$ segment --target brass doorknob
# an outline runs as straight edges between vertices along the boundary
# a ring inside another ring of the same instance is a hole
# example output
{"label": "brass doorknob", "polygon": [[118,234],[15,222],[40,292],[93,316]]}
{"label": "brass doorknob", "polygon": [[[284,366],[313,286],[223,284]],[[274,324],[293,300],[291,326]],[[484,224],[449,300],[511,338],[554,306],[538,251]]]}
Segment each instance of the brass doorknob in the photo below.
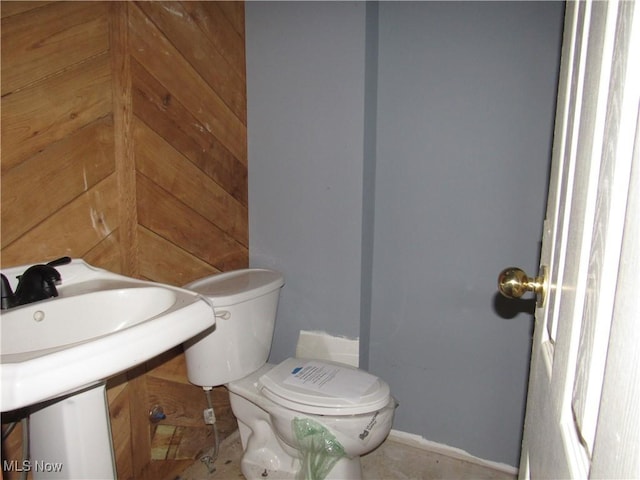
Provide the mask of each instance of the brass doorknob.
{"label": "brass doorknob", "polygon": [[501,294],[508,298],[520,298],[528,291],[535,293],[537,296],[537,302],[538,306],[542,306],[544,302],[546,288],[545,286],[546,268],[542,267],[540,276],[532,278],[528,277],[524,271],[516,267],[509,267],[500,273],[498,279],[498,288]]}

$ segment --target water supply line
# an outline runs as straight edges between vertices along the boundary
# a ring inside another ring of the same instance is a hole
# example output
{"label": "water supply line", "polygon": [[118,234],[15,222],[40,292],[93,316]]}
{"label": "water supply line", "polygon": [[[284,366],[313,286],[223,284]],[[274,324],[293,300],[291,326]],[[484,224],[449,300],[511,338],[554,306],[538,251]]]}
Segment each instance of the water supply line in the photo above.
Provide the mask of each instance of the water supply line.
{"label": "water supply line", "polygon": [[211,393],[212,387],[203,387],[207,401],[208,408],[204,410],[203,415],[205,424],[212,425],[214,436],[214,450],[212,455],[205,455],[199,460],[207,466],[209,473],[213,473],[216,469],[214,464],[217,459],[219,452],[219,437],[213,405],[211,397]]}

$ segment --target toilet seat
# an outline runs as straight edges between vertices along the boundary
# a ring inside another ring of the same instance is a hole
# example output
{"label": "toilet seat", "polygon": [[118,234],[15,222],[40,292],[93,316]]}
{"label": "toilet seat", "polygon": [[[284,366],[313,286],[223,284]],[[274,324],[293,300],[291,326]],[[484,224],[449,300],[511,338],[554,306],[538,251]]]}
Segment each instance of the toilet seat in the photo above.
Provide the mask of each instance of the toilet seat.
{"label": "toilet seat", "polygon": [[262,394],[273,402],[282,406],[302,413],[326,415],[355,415],[373,412],[386,406],[390,400],[390,389],[387,383],[377,377],[359,369],[335,362],[292,358],[288,358],[259,378]]}

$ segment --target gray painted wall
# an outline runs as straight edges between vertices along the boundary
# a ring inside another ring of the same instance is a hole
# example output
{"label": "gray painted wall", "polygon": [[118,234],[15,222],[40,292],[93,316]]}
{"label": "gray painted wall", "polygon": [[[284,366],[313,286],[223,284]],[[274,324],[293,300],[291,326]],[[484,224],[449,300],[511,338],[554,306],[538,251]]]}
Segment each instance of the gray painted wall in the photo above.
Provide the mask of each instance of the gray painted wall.
{"label": "gray painted wall", "polygon": [[462,448],[479,456],[514,465],[518,463],[532,324],[530,314],[500,316],[494,306],[497,273],[512,263],[537,273],[555,103],[562,6],[554,3],[405,3],[380,5],[376,194],[370,358],[370,369],[388,380],[400,403],[394,428],[419,433],[429,439]]}
{"label": "gray painted wall", "polygon": [[274,362],[294,354],[298,331],[312,329],[361,338],[361,364],[387,380],[400,403],[394,427],[496,461],[517,466],[530,351],[531,315],[511,309],[495,296],[495,279],[501,268],[514,264],[536,271],[549,161],[563,9],[562,3],[356,2],[247,2],[246,11],[249,167],[250,264],[281,269],[287,280],[281,299],[271,357]]}
{"label": "gray painted wall", "polygon": [[298,331],[319,329],[354,337],[359,337],[361,246],[365,57],[365,3],[256,2],[246,4],[246,37],[248,112],[250,261],[252,265],[273,267],[285,273],[286,288],[282,292],[272,351],[273,362],[294,355]]}

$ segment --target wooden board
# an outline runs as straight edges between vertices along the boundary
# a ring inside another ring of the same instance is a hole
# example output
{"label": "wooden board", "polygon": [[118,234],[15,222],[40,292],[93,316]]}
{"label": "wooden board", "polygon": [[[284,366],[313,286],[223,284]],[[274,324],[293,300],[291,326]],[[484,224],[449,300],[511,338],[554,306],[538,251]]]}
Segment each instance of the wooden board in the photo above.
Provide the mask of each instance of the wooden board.
{"label": "wooden board", "polygon": [[140,64],[134,60],[132,64],[133,88],[133,106],[136,116],[210,177],[243,205],[247,204],[247,167],[229,151],[212,132],[207,129],[179,100]]}
{"label": "wooden board", "polygon": [[[50,4],[32,10],[13,18],[3,19],[1,32],[3,61],[12,66],[9,70],[2,69],[2,95],[10,93],[70,67],[91,57],[107,52],[109,46],[108,29],[107,4],[102,2],[66,2],[60,5]],[[5,9],[5,1],[1,8]]]}
{"label": "wooden board", "polygon": [[2,144],[2,174],[55,142],[59,141],[95,120],[109,115],[111,111],[111,74],[108,54],[102,54],[45,79],[37,83],[2,98],[2,110],[1,114],[2,128],[0,136]]}
{"label": "wooden board", "polygon": [[2,211],[2,247],[9,244],[88,190],[115,171],[113,156],[113,128],[110,115],[95,121],[55,143],[3,174],[1,195]]}
{"label": "wooden board", "polygon": [[[159,30],[133,5],[130,9],[130,29],[131,55],[142,65],[161,83],[171,91],[171,95],[179,101],[239,160],[246,164],[247,145],[246,136],[246,127],[242,122],[230,109],[216,92],[210,89],[207,83]],[[151,51],[156,53],[150,56]]]}
{"label": "wooden board", "polygon": [[179,152],[172,148],[165,140],[150,129],[143,122],[135,122],[134,133],[136,149],[135,154],[137,171],[145,176],[183,203],[208,220],[244,246],[248,246],[247,208],[239,202],[209,176],[205,175],[191,162]]}
{"label": "wooden board", "polygon": [[[175,46],[194,69],[209,85],[234,114],[246,125],[246,88],[244,76],[233,67],[225,57],[217,50],[219,43],[211,40],[217,38],[204,35],[200,24],[191,15],[188,3],[149,2],[141,2],[137,4],[144,13],[162,32],[170,43]],[[201,42],[193,42],[193,38],[202,38]],[[218,22],[227,26],[228,22]]]}

